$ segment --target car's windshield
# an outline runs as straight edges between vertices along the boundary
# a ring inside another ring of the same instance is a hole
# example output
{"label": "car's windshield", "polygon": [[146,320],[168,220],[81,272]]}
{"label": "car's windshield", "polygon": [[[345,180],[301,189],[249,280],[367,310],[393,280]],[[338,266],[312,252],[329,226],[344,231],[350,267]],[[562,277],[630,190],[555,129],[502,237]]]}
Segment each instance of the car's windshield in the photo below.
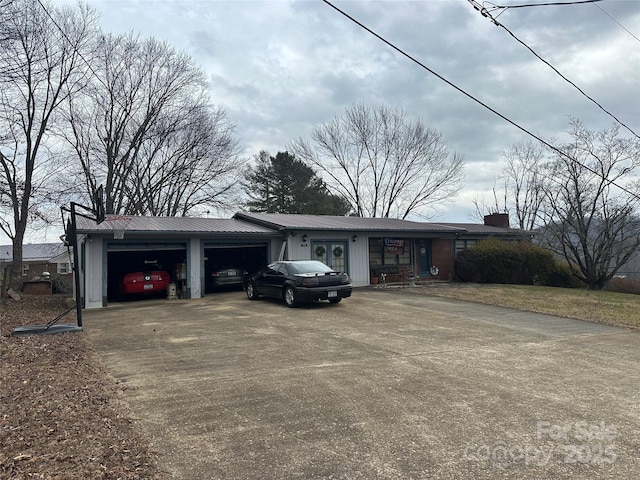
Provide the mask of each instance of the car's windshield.
{"label": "car's windshield", "polygon": [[334,271],[322,262],[310,260],[311,261],[307,261],[293,262],[288,265],[289,270],[294,274],[316,273],[329,272]]}

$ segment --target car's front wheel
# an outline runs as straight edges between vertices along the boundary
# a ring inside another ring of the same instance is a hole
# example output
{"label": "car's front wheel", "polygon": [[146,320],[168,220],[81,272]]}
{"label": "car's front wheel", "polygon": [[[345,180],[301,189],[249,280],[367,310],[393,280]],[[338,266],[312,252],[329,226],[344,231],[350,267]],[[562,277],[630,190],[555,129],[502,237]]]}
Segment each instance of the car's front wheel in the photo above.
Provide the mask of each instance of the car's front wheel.
{"label": "car's front wheel", "polygon": [[246,294],[249,300],[255,300],[258,298],[258,294],[253,281],[251,281],[246,284]]}
{"label": "car's front wheel", "polygon": [[295,290],[290,286],[286,286],[284,290],[284,292],[283,296],[285,304],[289,307],[295,307],[296,305],[296,297]]}

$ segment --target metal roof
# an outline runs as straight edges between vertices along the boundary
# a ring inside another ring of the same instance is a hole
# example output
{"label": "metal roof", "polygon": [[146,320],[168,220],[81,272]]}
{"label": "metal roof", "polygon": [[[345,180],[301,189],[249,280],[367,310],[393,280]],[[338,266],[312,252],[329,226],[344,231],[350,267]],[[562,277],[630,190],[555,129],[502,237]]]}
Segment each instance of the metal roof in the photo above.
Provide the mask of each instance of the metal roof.
{"label": "metal roof", "polygon": [[[67,251],[66,247],[61,243],[44,243],[42,244],[23,244],[23,262],[44,261],[51,259],[64,253]],[[13,257],[12,245],[2,245],[0,248],[0,261],[11,262]]]}
{"label": "metal roof", "polygon": [[79,233],[106,233],[115,230],[134,231],[142,233],[148,232],[185,233],[193,234],[202,233],[235,234],[257,234],[274,233],[273,229],[235,219],[176,217],[153,217],[135,216],[107,215],[106,220],[99,225],[93,220],[83,217],[76,217],[77,229]]}
{"label": "metal roof", "polygon": [[517,236],[530,235],[532,232],[524,230],[494,226],[490,225],[466,223],[446,223],[445,225],[463,229],[466,234],[498,235],[503,236]]}
{"label": "metal roof", "polygon": [[527,232],[519,230],[478,224],[417,222],[392,218],[371,218],[343,216],[292,214],[276,214],[249,212],[238,212],[231,219],[178,217],[158,217],[107,215],[107,219],[102,224],[81,216],[76,217],[78,232],[83,233],[109,233],[115,230],[131,231],[141,233],[222,234],[232,235],[253,234],[276,234],[283,231],[302,230],[315,230],[361,232],[387,232],[429,234],[472,234],[517,236]]}
{"label": "metal roof", "polygon": [[370,218],[346,216],[309,215],[299,214],[277,214],[246,212],[237,212],[233,218],[257,223],[278,230],[332,230],[402,232],[431,233],[453,233],[464,232],[464,229],[445,224],[416,222],[392,218]]}

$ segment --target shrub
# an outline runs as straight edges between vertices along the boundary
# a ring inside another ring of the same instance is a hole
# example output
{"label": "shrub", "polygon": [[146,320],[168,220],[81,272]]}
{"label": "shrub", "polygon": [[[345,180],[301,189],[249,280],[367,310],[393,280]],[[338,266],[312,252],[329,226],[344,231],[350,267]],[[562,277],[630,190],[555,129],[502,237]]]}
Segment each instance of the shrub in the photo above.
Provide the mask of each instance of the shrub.
{"label": "shrub", "polygon": [[586,284],[575,277],[571,271],[570,266],[564,262],[556,261],[555,260],[553,268],[547,277],[547,281],[544,285],[563,288],[582,288],[586,287]]}
{"label": "shrub", "polygon": [[522,241],[517,244],[519,249],[521,264],[518,283],[523,284],[531,284],[548,285],[549,277],[556,267],[556,262],[551,252],[541,247]]}
{"label": "shrub", "polygon": [[[456,259],[456,273],[461,280],[469,282],[484,283],[523,284],[535,284],[549,285],[554,276],[560,276],[557,272],[556,263],[551,252],[525,241],[509,242],[490,238],[480,242],[475,246],[459,253]],[[560,281],[560,277],[554,281]]]}

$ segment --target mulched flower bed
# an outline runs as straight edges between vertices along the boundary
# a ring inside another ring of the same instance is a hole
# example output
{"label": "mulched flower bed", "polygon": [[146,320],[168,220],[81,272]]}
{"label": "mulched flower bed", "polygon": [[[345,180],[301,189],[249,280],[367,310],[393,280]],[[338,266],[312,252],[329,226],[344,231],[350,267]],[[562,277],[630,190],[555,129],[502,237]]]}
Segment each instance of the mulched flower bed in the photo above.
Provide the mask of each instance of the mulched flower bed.
{"label": "mulched flower bed", "polygon": [[[63,296],[23,296],[19,302],[10,298],[0,300],[0,478],[19,479],[162,479],[170,477],[157,465],[157,453],[150,451],[149,442],[136,423],[122,396],[122,391],[103,365],[88,339],[85,333],[73,333],[12,337],[11,333],[16,326],[45,324],[66,309]],[[75,324],[75,314],[71,313],[60,322]]]}

